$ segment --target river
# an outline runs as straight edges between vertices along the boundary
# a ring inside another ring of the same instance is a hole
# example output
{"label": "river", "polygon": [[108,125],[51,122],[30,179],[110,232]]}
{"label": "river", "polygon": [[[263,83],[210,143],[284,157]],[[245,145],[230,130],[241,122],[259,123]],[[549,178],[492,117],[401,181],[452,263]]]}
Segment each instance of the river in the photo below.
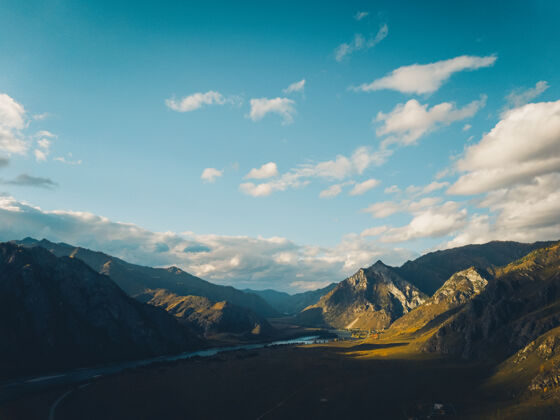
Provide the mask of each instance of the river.
{"label": "river", "polygon": [[56,386],[67,386],[82,383],[126,370],[149,365],[156,363],[169,362],[188,359],[195,357],[210,357],[221,353],[242,350],[250,350],[278,346],[323,343],[331,341],[316,335],[295,338],[264,343],[249,344],[225,347],[219,347],[170,355],[93,367],[76,369],[66,372],[55,373],[43,376],[25,378],[0,385],[0,404],[29,393],[47,389]]}

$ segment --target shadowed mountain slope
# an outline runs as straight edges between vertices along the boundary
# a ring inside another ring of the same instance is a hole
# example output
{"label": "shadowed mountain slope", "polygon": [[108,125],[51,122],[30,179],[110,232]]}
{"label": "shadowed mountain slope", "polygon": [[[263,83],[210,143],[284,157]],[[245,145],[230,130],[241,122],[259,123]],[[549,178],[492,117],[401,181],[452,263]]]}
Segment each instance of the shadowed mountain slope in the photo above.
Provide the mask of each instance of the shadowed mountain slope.
{"label": "shadowed mountain slope", "polygon": [[179,352],[200,346],[201,342],[197,337],[163,310],[139,302],[126,295],[109,277],[97,273],[80,260],[66,257],[58,257],[40,247],[30,249],[10,243],[0,243],[0,347],[1,369],[4,375],[14,371],[21,373],[36,370],[48,370]]}
{"label": "shadowed mountain slope", "polygon": [[273,334],[274,330],[267,321],[250,310],[225,302],[213,302],[204,297],[196,296],[179,296],[165,290],[160,289],[148,291],[138,297],[142,301],[164,309],[169,313],[173,315],[180,321],[192,326],[199,332],[208,336],[221,333],[229,333],[238,334],[250,338],[262,338]]}
{"label": "shadowed mountain slope", "polygon": [[142,294],[145,290],[154,289],[166,289],[173,293],[182,296],[192,295],[205,297],[212,301],[226,301],[239,306],[247,308],[264,317],[274,316],[278,313],[260,297],[249,293],[245,293],[230,286],[215,285],[190,274],[176,267],[162,268],[152,268],[128,263],[118,258],[99,252],[62,243],[54,243],[44,239],[40,241],[30,238],[15,242],[27,247],[43,247],[57,256],[67,256],[79,259],[83,261],[97,272],[107,275],[132,297]]}
{"label": "shadowed mountain slope", "polygon": [[483,291],[465,304],[458,312],[438,326],[424,345],[424,350],[470,358],[502,360],[546,332],[560,325],[560,242],[531,252],[523,258],[495,271],[494,279],[490,281]]}
{"label": "shadowed mountain slope", "polygon": [[413,261],[408,261],[396,270],[400,276],[404,278],[426,294],[431,295],[442,286],[445,281],[455,273],[473,266],[482,269],[487,269],[491,267],[503,266],[524,256],[534,250],[553,244],[553,241],[532,243],[531,244],[508,241],[494,241],[479,245],[470,245],[427,253]]}
{"label": "shadowed mountain slope", "polygon": [[428,297],[397,274],[392,267],[387,266],[380,261],[366,269],[361,269],[352,276],[341,282],[314,305],[310,306],[298,315],[298,322],[310,325],[325,325],[338,328],[355,328],[380,330],[386,328],[396,319],[424,302]]}

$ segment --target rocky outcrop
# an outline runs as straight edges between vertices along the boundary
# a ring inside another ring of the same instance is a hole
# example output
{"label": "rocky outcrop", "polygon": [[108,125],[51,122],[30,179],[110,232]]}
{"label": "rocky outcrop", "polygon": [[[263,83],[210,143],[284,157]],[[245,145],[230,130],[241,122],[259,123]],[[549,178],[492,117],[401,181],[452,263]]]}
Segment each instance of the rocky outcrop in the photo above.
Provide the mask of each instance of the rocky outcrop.
{"label": "rocky outcrop", "polygon": [[391,325],[390,332],[397,335],[407,335],[425,331],[438,324],[444,322],[447,318],[451,316],[466,303],[479,294],[485,289],[488,284],[490,274],[482,270],[471,267],[451,276],[437,292],[423,304],[399,318]]}
{"label": "rocky outcrop", "polygon": [[496,270],[494,278],[482,292],[469,301],[455,314],[443,323],[425,344],[424,349],[430,352],[436,352],[460,356],[466,358],[486,358],[500,360],[511,355],[544,333],[560,325],[560,244],[557,244],[534,251],[523,258],[504,267]]}
{"label": "rocky outcrop", "polygon": [[529,244],[509,241],[494,241],[484,244],[470,245],[427,253],[413,261],[409,261],[395,269],[400,276],[404,278],[426,294],[431,295],[442,286],[445,281],[456,272],[461,271],[473,266],[485,270],[506,265],[523,257],[534,250],[551,245],[555,242],[538,242]]}
{"label": "rocky outcrop", "polygon": [[360,269],[357,273],[338,284],[335,288],[320,299],[318,303],[305,309],[298,317],[299,323],[315,325],[324,325],[337,328],[382,330],[386,328],[396,319],[424,302],[428,297],[397,274],[392,268],[379,261],[368,269]]}

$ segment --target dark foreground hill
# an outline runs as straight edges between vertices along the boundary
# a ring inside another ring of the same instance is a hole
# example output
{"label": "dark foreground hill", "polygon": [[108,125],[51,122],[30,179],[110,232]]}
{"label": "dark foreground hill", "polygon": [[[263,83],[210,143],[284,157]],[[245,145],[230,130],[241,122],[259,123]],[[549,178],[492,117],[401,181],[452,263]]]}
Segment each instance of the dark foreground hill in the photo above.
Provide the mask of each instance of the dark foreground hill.
{"label": "dark foreground hill", "polygon": [[57,257],[41,247],[27,248],[10,243],[0,243],[0,371],[5,375],[42,370],[49,370],[172,353],[199,347],[201,343],[194,333],[180,324],[171,316],[161,309],[141,303],[127,296],[109,277],[97,273],[77,258]]}
{"label": "dark foreground hill", "polygon": [[245,293],[230,286],[222,286],[208,282],[190,274],[176,267],[162,268],[153,268],[132,264],[115,257],[99,252],[62,243],[54,243],[44,239],[40,241],[30,238],[15,242],[27,247],[43,247],[57,256],[67,256],[80,259],[97,272],[107,275],[132,297],[142,294],[147,289],[166,289],[173,293],[182,296],[192,295],[205,297],[214,302],[227,301],[235,305],[247,308],[264,317],[274,316],[278,313],[260,297],[250,293]]}
{"label": "dark foreground hill", "polygon": [[138,298],[154,306],[160,307],[176,317],[179,321],[192,327],[205,336],[211,338],[218,334],[225,334],[234,335],[242,339],[256,338],[260,339],[272,336],[275,330],[267,321],[250,310],[232,304],[226,301],[218,302],[213,302],[206,298],[198,296],[179,296],[163,289],[147,291]]}

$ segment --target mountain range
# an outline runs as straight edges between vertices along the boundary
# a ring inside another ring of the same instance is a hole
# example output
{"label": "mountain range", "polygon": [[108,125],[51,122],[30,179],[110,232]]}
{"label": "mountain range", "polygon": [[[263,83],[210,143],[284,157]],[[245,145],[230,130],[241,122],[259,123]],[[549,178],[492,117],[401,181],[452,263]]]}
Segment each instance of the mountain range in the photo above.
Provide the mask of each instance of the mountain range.
{"label": "mountain range", "polygon": [[227,301],[235,305],[249,309],[264,317],[276,316],[278,312],[259,296],[251,293],[245,293],[230,286],[217,285],[201,279],[186,272],[176,267],[162,268],[153,268],[132,264],[115,257],[99,252],[63,243],[54,243],[44,239],[40,241],[32,238],[26,238],[14,243],[27,247],[43,247],[57,256],[65,256],[80,259],[97,272],[107,275],[122,289],[132,297],[142,294],[146,290],[165,289],[180,296],[203,296],[214,302]]}
{"label": "mountain range", "polygon": [[127,295],[108,277],[93,270],[80,259],[56,256],[42,247],[27,248],[11,243],[0,243],[0,357],[0,376],[8,376],[12,374],[66,368],[173,353],[201,347],[203,343],[191,329],[184,326],[162,309],[138,302]]}

